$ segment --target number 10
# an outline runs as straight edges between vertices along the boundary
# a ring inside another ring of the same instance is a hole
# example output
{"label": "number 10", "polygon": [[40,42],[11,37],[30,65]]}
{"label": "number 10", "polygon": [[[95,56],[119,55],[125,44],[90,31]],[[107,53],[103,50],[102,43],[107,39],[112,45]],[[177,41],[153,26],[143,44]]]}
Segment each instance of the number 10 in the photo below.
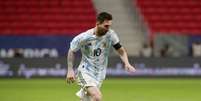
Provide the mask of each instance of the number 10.
{"label": "number 10", "polygon": [[94,50],[94,56],[100,56],[101,54],[101,50],[102,49],[98,48]]}

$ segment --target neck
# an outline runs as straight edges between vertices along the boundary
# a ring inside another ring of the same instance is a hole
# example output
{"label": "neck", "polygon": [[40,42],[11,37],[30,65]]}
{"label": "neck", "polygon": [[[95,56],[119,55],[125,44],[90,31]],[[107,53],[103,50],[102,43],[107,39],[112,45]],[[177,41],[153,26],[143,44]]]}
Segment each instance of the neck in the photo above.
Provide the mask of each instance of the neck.
{"label": "neck", "polygon": [[96,26],[94,31],[94,35],[98,36],[96,37],[100,37],[102,36],[98,35],[97,26]]}

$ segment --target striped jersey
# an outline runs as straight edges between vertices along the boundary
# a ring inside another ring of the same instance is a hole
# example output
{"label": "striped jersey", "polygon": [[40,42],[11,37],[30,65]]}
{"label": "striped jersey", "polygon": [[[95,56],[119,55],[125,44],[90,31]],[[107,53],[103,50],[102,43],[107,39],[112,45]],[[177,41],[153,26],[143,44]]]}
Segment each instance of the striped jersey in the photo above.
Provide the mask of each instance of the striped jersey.
{"label": "striped jersey", "polygon": [[75,52],[79,50],[80,49],[82,54],[82,58],[80,64],[78,68],[78,70],[82,70],[90,72],[96,74],[96,73],[99,74],[101,73],[102,80],[103,79],[105,78],[107,63],[108,65],[108,58],[111,46],[112,46],[118,43],[119,41],[119,39],[116,33],[111,29],[109,29],[107,33],[103,36],[99,37],[94,34],[95,32],[95,28],[93,28],[88,30],[87,31],[80,34],[73,38],[73,39],[70,44],[70,49]]}

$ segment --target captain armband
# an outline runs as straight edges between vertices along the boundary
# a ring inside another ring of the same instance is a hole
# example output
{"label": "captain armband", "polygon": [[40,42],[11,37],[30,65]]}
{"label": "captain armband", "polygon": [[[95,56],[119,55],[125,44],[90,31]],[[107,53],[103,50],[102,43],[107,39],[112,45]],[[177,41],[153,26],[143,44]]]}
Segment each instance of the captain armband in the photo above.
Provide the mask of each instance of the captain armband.
{"label": "captain armband", "polygon": [[118,42],[117,44],[113,45],[113,47],[117,50],[123,46]]}

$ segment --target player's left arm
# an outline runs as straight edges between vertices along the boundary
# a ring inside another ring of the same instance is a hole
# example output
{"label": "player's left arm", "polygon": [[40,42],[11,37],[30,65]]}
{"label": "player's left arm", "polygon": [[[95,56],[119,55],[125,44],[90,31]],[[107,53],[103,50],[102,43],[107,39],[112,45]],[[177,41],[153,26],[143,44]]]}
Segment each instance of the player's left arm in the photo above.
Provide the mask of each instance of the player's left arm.
{"label": "player's left arm", "polygon": [[118,46],[119,42],[118,45],[117,43],[115,48],[120,57],[124,64],[124,66],[126,70],[126,71],[131,72],[135,72],[136,70],[129,62],[127,53],[124,47],[123,47],[119,45]]}

